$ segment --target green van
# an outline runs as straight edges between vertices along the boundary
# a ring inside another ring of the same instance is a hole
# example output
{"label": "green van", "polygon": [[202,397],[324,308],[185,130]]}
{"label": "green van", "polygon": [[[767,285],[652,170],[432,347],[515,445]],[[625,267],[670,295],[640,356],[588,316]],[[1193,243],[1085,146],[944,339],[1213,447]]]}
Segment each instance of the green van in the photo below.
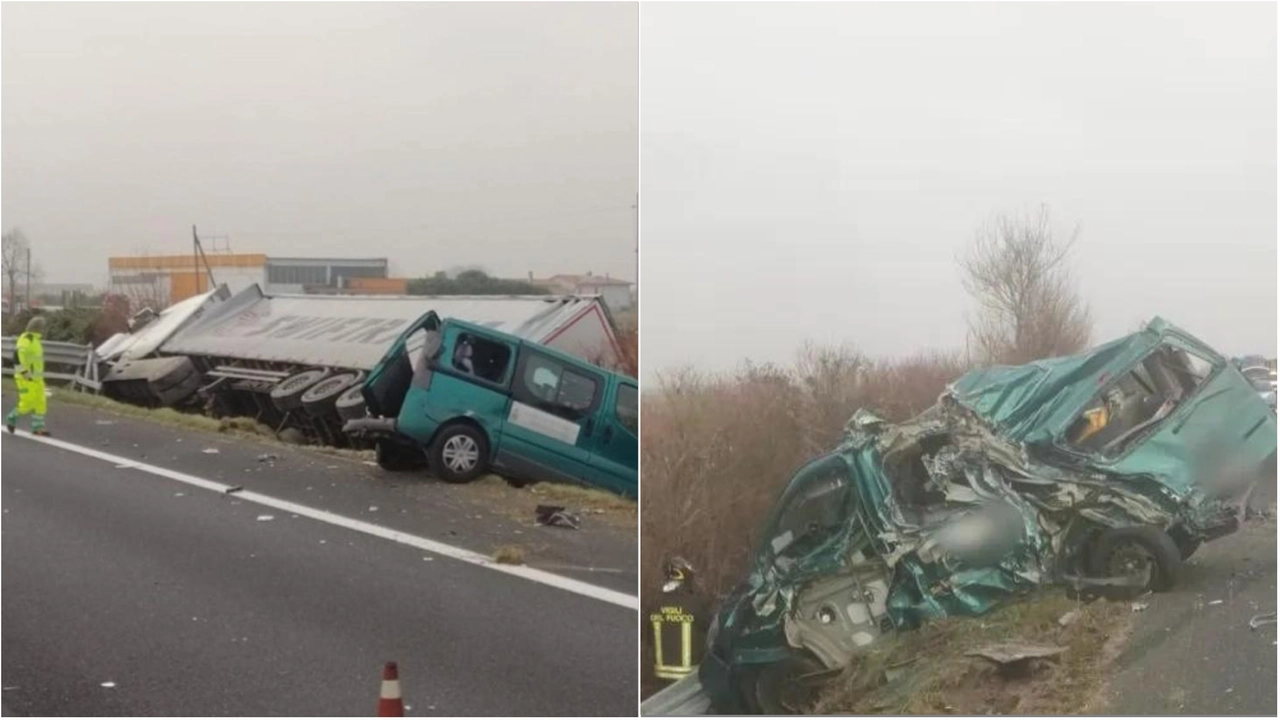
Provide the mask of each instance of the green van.
{"label": "green van", "polygon": [[452,484],[468,482],[491,470],[516,483],[545,480],[568,481],[600,487],[633,498],[637,496],[638,424],[638,382],[553,349],[490,328],[440,316],[430,311],[402,333],[367,378],[362,390],[369,417],[348,421],[344,428],[350,434],[376,437],[379,465],[389,469],[404,469],[426,460],[433,474]]}

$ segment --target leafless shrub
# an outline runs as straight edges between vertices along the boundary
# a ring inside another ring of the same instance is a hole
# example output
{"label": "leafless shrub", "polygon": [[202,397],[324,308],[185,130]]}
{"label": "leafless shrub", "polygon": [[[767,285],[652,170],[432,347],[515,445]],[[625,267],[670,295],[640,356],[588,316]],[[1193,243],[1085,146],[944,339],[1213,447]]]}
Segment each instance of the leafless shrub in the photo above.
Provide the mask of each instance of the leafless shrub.
{"label": "leafless shrub", "polygon": [[1067,240],[1061,241],[1054,235],[1047,207],[1042,206],[1037,212],[1021,218],[1001,216],[979,229],[966,253],[959,260],[964,287],[979,307],[970,324],[971,341],[983,362],[1017,364],[1045,357],[1070,354],[1084,349],[1090,340],[1091,318],[1087,307],[1077,294],[1067,260],[1079,233],[1078,227]]}

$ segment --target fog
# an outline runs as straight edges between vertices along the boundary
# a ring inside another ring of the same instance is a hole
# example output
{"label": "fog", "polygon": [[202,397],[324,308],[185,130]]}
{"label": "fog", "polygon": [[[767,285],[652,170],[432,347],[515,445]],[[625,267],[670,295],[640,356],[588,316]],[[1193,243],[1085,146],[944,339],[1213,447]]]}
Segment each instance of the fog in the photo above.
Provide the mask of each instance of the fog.
{"label": "fog", "polygon": [[745,359],[788,362],[805,340],[848,345],[881,357],[965,346],[967,302],[954,260],[979,226],[998,213],[1024,213],[1046,203],[1062,234],[1080,228],[1072,267],[1095,319],[1094,340],[1114,338],[1157,313],[1228,353],[1276,353],[1276,9],[1274,4],[1033,3],[947,4],[658,4],[641,8],[641,120],[642,344],[646,375],[683,364],[713,370],[732,368]]}
{"label": "fog", "polygon": [[631,279],[636,275],[637,115],[637,10],[635,4],[362,4],[251,4],[4,4],[2,12],[2,224],[23,229],[48,282],[105,282],[107,255],[190,253],[192,224],[205,236],[227,236],[234,251],[290,256],[389,257],[395,274],[414,276],[474,264],[505,276],[592,272]]}

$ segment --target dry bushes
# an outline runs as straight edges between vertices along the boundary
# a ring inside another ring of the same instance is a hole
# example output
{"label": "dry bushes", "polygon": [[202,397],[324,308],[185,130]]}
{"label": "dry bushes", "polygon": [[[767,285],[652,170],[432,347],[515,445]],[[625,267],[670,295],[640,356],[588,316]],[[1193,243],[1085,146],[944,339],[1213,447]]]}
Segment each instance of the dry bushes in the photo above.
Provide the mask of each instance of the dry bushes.
{"label": "dry bushes", "polygon": [[[660,377],[657,389],[644,393],[642,416],[642,599],[646,607],[658,601],[663,557],[672,554],[684,556],[697,571],[697,586],[713,606],[742,578],[758,541],[757,533],[781,489],[801,463],[835,447],[846,422],[858,407],[868,407],[890,420],[903,420],[931,405],[949,382],[965,369],[957,355],[923,354],[893,361],[871,361],[851,348],[806,346],[792,368],[748,364],[734,374],[714,376],[686,370]],[[642,635],[644,653],[649,658],[649,637]]]}

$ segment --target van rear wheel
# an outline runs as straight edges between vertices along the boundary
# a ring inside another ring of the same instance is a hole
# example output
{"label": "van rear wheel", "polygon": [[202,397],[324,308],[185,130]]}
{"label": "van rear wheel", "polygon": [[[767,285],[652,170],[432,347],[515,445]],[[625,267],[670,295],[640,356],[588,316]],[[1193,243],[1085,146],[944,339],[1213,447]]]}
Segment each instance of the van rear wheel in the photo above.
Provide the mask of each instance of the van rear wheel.
{"label": "van rear wheel", "polygon": [[488,441],[483,433],[471,425],[459,424],[446,427],[440,430],[432,445],[430,456],[432,473],[444,481],[451,483],[465,483],[474,480],[488,470]]}

